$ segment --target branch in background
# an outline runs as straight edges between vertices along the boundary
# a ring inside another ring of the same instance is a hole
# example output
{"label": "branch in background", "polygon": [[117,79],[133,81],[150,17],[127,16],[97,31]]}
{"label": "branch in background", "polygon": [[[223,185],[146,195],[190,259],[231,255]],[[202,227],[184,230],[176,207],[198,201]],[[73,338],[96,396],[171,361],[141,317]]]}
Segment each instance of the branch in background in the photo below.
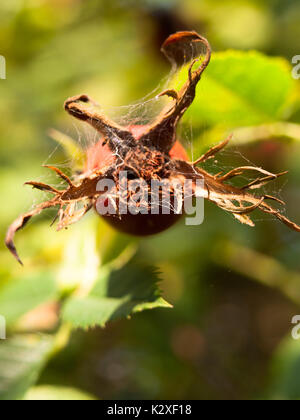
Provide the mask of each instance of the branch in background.
{"label": "branch in background", "polygon": [[298,305],[300,305],[300,273],[289,270],[275,259],[246,247],[234,243],[230,241],[223,241],[217,245],[223,251],[219,252],[213,252],[212,257],[215,263],[222,266],[230,269],[244,276],[254,280],[266,286],[279,290],[280,292]]}
{"label": "branch in background", "polygon": [[300,141],[300,125],[292,123],[286,122],[278,122],[256,126],[238,128],[234,130],[234,144],[243,144],[261,140],[267,140],[271,138],[278,138],[283,137],[298,141]]}

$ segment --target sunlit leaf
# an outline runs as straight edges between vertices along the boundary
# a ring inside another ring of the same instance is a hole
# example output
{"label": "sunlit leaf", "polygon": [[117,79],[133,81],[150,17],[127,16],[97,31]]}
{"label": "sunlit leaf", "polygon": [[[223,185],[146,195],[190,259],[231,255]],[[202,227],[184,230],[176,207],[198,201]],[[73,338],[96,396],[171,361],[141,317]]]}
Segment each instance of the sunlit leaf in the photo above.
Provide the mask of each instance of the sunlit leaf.
{"label": "sunlit leaf", "polygon": [[17,321],[20,317],[43,303],[50,301],[57,296],[57,287],[53,273],[49,272],[42,272],[44,271],[32,274],[27,274],[24,276],[7,284],[7,285],[0,289],[0,312],[2,316],[4,316],[8,325],[12,324]]}
{"label": "sunlit leaf", "polygon": [[213,54],[211,61],[198,87],[196,99],[188,114],[193,117],[193,124],[200,126],[220,124],[231,127],[260,124],[287,118],[290,104],[295,91],[296,82],[291,76],[291,68],[285,59],[268,57],[258,52],[227,51]]}
{"label": "sunlit leaf", "polygon": [[39,386],[31,388],[27,393],[24,398],[24,400],[33,401],[85,401],[96,400],[96,398],[82,391],[77,389],[64,387],[60,386],[52,386],[46,385],[48,386]]}

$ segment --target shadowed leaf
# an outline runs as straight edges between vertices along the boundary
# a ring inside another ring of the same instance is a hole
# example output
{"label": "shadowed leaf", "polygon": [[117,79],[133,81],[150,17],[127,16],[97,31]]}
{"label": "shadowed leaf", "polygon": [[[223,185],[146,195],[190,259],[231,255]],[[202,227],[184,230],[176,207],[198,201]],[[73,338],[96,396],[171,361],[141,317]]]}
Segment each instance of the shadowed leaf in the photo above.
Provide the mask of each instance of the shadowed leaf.
{"label": "shadowed leaf", "polygon": [[137,266],[130,264],[120,270],[107,273],[96,283],[94,288],[87,297],[79,297],[71,298],[66,304],[63,310],[63,319],[71,323],[76,328],[87,328],[97,326],[104,327],[107,322],[113,320],[130,316],[130,315],[147,309],[162,308],[170,308],[171,306],[160,296],[160,292],[157,286],[159,280],[157,274],[153,268]]}

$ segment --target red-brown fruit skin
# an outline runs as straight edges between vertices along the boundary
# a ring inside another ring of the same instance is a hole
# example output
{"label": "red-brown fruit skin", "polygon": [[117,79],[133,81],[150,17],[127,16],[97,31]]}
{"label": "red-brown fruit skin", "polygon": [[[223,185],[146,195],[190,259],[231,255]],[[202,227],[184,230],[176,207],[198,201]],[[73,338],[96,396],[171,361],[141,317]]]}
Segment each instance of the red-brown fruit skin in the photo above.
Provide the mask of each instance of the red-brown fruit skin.
{"label": "red-brown fruit skin", "polygon": [[171,227],[179,221],[182,215],[176,215],[172,213],[168,215],[141,215],[143,214],[133,215],[129,214],[121,216],[121,220],[118,216],[113,215],[109,216],[102,216],[103,219],[112,227],[120,232],[130,235],[134,236],[143,237],[154,235],[163,232]]}
{"label": "red-brown fruit skin", "polygon": [[[114,157],[113,152],[109,149],[108,145],[103,145],[101,138],[96,144],[88,148],[87,153],[87,158],[86,163],[85,172],[91,172],[95,170],[100,170],[108,166],[112,165],[114,161]],[[188,156],[184,148],[177,140],[173,147],[170,151],[170,157],[173,159],[177,159],[187,161],[189,160]],[[147,126],[132,126],[127,127],[138,141],[147,127]]]}
{"label": "red-brown fruit skin", "polygon": [[[120,232],[134,236],[144,237],[160,233],[168,229],[180,220],[183,215],[171,213],[167,215],[160,214],[156,215],[149,214],[145,215],[140,214],[136,215],[127,214],[120,217],[117,215],[109,215],[101,216],[109,225]],[[91,172],[95,170],[100,170],[105,167],[109,166],[114,163],[114,158],[113,154],[107,145],[103,145],[101,139],[99,142],[89,148],[87,152],[86,172]],[[174,145],[170,152],[170,158],[188,161],[188,156],[183,146],[177,141]],[[146,126],[131,126],[130,129],[137,141],[145,130]]]}

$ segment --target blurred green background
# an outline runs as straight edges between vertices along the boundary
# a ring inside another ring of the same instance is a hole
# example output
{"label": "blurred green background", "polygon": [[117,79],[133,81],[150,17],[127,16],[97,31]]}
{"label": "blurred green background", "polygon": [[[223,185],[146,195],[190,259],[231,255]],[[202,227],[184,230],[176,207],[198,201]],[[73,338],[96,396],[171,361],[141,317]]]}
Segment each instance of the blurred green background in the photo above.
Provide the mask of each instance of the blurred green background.
{"label": "blurred green background", "polygon": [[[0,241],[0,314],[5,315],[8,323],[8,340],[0,342],[0,398],[70,398],[135,399],[300,399],[300,342],[291,339],[292,317],[300,313],[300,236],[266,215],[255,214],[256,229],[243,226],[213,205],[206,203],[204,225],[188,228],[183,223],[156,237],[137,241],[118,235],[91,214],[67,231],[58,233],[49,227],[53,213],[46,213],[18,235],[16,242],[26,267],[19,267]],[[210,68],[198,87],[197,100],[183,122],[180,136],[187,149],[195,155],[232,132],[234,136],[233,144],[206,168],[212,171],[253,163],[273,172],[290,171],[288,177],[272,184],[267,191],[286,200],[288,217],[299,223],[300,191],[300,101],[299,84],[292,77],[292,57],[300,53],[300,5],[298,0],[221,0],[2,0],[0,7],[0,53],[7,61],[7,80],[0,80],[0,149],[1,239],[12,220],[45,197],[22,184],[27,181],[58,182],[40,165],[51,162],[67,170],[71,162],[62,149],[47,134],[50,128],[58,129],[86,145],[92,134],[64,113],[62,104],[66,98],[82,93],[91,94],[107,112],[125,115],[131,110],[126,107],[153,92],[170,70],[169,64],[160,52],[160,46],[167,36],[179,30],[195,30],[209,39],[214,52]],[[73,290],[92,283],[103,261],[115,259],[120,254],[123,264],[132,257],[136,263],[154,266],[159,270],[161,281],[159,285],[165,300],[174,305],[173,309],[158,308],[108,323],[105,329],[91,328],[70,332],[68,321],[59,325],[57,317],[58,309]]]}

